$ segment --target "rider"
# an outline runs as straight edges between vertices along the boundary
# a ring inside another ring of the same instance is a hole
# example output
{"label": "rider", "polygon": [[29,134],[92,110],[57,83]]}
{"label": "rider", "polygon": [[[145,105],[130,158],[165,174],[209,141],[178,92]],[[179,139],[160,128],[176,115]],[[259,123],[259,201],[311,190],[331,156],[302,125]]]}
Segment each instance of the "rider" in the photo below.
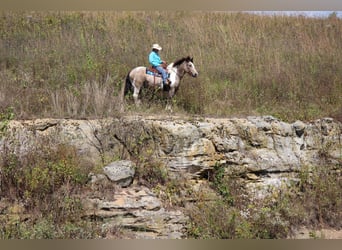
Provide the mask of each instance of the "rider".
{"label": "rider", "polygon": [[152,50],[149,55],[149,62],[152,66],[153,68],[157,69],[157,70],[162,76],[163,81],[162,81],[161,85],[161,89],[163,89],[163,85],[164,85],[168,84],[167,73],[165,69],[161,66],[166,63],[165,62],[161,60],[159,53],[162,49],[162,47],[158,44],[153,44],[152,46]]}

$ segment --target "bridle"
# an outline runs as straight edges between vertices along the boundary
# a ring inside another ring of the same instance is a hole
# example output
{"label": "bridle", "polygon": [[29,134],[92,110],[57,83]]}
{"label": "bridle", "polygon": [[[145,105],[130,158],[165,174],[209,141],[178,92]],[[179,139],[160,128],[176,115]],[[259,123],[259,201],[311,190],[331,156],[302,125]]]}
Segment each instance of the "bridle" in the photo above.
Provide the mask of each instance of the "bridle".
{"label": "bridle", "polygon": [[[188,73],[188,74],[192,72],[190,71],[188,71],[184,70],[185,73],[183,75],[182,75],[178,73],[178,69],[180,65],[178,65],[176,66],[171,68],[171,72],[172,71],[180,78],[182,78],[186,72],[187,73]],[[175,67],[177,70],[174,70]],[[187,63],[189,62],[184,61]]]}

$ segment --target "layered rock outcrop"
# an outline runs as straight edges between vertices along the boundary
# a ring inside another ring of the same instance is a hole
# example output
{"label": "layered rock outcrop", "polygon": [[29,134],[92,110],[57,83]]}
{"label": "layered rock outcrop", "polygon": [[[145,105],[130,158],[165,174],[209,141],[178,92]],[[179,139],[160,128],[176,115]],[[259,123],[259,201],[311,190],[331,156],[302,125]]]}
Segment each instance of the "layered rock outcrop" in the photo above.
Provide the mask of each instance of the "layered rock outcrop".
{"label": "layered rock outcrop", "polygon": [[[276,186],[293,173],[297,172],[304,166],[321,165],[323,161],[341,166],[342,152],[342,124],[330,118],[326,118],[306,123],[299,121],[288,123],[279,120],[271,116],[223,119],[213,118],[199,118],[185,119],[174,117],[154,117],[130,116],[110,119],[94,120],[41,119],[27,121],[12,121],[8,124],[6,134],[0,140],[0,151],[6,146],[19,155],[25,155],[35,143],[43,138],[49,138],[49,143],[66,143],[74,146],[83,160],[92,163],[102,162],[105,166],[116,159],[132,160],[143,157],[152,158],[165,165],[172,177],[182,176],[191,180],[196,179],[207,178],[215,166],[224,167],[227,174],[234,173],[250,181],[251,191],[256,185],[263,187],[271,185]],[[143,222],[147,231],[152,232],[151,237],[181,238],[186,219],[180,211],[166,211],[151,191],[145,188],[139,191],[129,186],[133,181],[128,178],[124,182],[122,191],[109,201],[92,198],[88,200],[88,206],[97,208],[96,213],[111,217],[121,216],[121,222],[131,228],[135,225],[139,225],[138,221]],[[177,226],[172,228],[166,221],[174,221]],[[159,226],[154,222],[156,218],[160,221]],[[132,206],[132,200],[137,202]],[[133,177],[132,171],[129,176]]]}
{"label": "layered rock outcrop", "polygon": [[16,153],[20,155],[24,154],[42,138],[47,137],[52,138],[53,143],[67,143],[75,146],[84,159],[94,162],[117,158],[129,158],[149,151],[151,156],[165,163],[169,170],[176,174],[186,175],[190,178],[197,178],[203,175],[215,165],[228,165],[237,171],[244,173],[248,172],[257,174],[264,173],[290,172],[297,170],[304,165],[317,165],[324,155],[324,160],[341,161],[341,123],[329,118],[317,120],[310,123],[305,123],[298,121],[292,124],[283,122],[271,116],[224,119],[207,118],[188,120],[174,118],[170,119],[161,119],[154,117],[131,116],[120,118],[100,120],[68,120],[42,119],[27,121],[10,121],[7,130],[7,135],[0,140],[0,146],[5,144],[13,148]]}

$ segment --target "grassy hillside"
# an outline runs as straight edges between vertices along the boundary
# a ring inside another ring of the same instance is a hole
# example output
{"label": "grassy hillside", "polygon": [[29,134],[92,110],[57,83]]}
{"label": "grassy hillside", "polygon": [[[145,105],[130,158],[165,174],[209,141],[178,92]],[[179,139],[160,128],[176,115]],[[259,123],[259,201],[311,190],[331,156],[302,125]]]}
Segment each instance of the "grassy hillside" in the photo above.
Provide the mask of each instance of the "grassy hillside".
{"label": "grassy hillside", "polygon": [[[342,119],[342,20],[335,17],[324,19],[317,19],[301,17],[261,16],[237,13],[184,12],[44,12],[1,12],[0,19],[0,114],[12,113],[16,118],[53,117],[94,117],[111,116],[118,113],[117,101],[121,86],[126,75],[131,68],[140,65],[147,65],[147,57],[152,43],[156,42],[163,46],[162,57],[169,62],[187,55],[191,55],[200,74],[198,79],[185,78],[175,100],[176,111],[191,114],[218,116],[255,115],[273,115],[286,121],[315,119],[319,117],[330,116]],[[145,109],[144,112],[153,112],[153,107],[159,108],[161,103],[157,101]]]}

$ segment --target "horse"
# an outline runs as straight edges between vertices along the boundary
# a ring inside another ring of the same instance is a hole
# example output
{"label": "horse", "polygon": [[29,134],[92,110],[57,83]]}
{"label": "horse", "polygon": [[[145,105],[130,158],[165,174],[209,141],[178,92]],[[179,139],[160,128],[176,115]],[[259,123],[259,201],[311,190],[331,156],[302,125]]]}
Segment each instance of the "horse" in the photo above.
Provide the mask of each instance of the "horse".
{"label": "horse", "polygon": [[[161,76],[157,76],[150,72],[148,68],[144,66],[139,66],[134,68],[127,74],[125,82],[123,86],[122,100],[124,103],[124,97],[130,92],[132,92],[135,105],[139,106],[141,102],[139,95],[141,88],[145,86],[149,88],[160,88],[162,81]],[[169,76],[168,78],[170,82],[169,84],[163,87],[163,91],[168,93],[168,101],[166,106],[166,110],[172,111],[171,105],[172,103],[172,99],[175,94],[179,89],[180,83],[185,74],[189,74],[193,77],[197,77],[198,73],[191,57],[187,56],[179,59],[167,65],[166,70]]]}

